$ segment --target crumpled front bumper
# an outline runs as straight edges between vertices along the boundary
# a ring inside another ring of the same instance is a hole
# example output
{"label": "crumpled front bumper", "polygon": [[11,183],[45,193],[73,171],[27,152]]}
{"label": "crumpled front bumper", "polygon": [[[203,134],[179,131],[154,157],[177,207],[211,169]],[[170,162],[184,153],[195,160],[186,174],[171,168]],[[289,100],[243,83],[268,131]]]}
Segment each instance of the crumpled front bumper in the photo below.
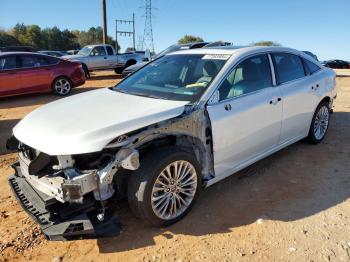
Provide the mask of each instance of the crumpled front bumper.
{"label": "crumpled front bumper", "polygon": [[11,188],[15,196],[22,207],[40,226],[47,239],[52,240],[67,240],[89,238],[109,237],[119,235],[121,228],[117,217],[115,213],[107,212],[102,223],[97,218],[96,201],[93,199],[87,200],[80,204],[64,204],[60,203],[55,199],[33,188],[22,175],[19,162],[12,165],[16,173],[8,179]]}

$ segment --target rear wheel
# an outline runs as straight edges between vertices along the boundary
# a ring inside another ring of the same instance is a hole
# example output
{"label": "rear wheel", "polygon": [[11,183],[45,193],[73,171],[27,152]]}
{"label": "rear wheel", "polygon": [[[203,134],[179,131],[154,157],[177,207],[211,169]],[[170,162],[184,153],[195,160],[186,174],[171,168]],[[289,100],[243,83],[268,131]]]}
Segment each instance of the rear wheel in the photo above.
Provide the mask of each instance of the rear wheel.
{"label": "rear wheel", "polygon": [[198,195],[201,185],[201,178],[199,165],[195,157],[190,153],[177,148],[168,148],[159,150],[156,154],[149,155],[142,159],[140,168],[131,175],[128,186],[128,201],[131,209],[138,217],[155,226],[165,226],[173,224],[185,216],[191,209]]}
{"label": "rear wheel", "polygon": [[319,104],[314,114],[312,122],[310,128],[309,132],[308,139],[311,143],[316,144],[322,141],[324,138],[327,132],[329,124],[330,116],[330,114],[329,103],[324,101]]}
{"label": "rear wheel", "polygon": [[72,87],[72,83],[69,78],[65,77],[59,77],[55,79],[52,85],[53,92],[58,95],[60,96],[64,96],[68,95],[71,91]]}

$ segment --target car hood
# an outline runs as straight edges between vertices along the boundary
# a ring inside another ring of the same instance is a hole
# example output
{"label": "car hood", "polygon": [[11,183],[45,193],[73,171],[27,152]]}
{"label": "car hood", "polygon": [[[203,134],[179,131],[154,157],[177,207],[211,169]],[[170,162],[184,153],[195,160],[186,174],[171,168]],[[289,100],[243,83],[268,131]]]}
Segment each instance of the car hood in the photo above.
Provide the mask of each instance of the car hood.
{"label": "car hood", "polygon": [[65,55],[60,58],[64,59],[69,60],[81,59],[86,57],[87,56],[79,55]]}
{"label": "car hood", "polygon": [[13,131],[15,137],[23,143],[33,148],[50,155],[65,155],[78,154],[101,151],[106,145],[114,139],[119,136],[146,126],[181,115],[184,111],[185,105],[189,102],[157,99],[126,94],[105,88],[76,95],[53,102],[43,106],[30,113],[17,124]]}

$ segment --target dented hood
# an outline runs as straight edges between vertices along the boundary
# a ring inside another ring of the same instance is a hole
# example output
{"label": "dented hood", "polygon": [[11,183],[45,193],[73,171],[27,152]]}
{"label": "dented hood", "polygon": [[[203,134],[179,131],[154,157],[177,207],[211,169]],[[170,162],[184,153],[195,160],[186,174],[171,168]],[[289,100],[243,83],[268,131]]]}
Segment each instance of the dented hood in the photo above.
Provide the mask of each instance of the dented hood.
{"label": "dented hood", "polygon": [[76,95],[50,103],[39,108],[29,114],[15,126],[13,131],[16,138],[25,144],[42,152],[52,155],[67,155],[94,152],[100,151],[111,141],[118,136],[149,125],[181,115],[184,111],[184,106],[189,102],[157,99],[126,94],[115,91],[105,88]]}

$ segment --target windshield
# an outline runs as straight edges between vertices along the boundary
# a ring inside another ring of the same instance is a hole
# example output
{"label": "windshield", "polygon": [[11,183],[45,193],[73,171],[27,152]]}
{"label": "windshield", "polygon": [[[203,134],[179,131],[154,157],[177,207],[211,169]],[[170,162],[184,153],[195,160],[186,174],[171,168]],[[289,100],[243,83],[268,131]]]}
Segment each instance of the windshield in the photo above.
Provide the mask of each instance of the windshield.
{"label": "windshield", "polygon": [[89,46],[85,46],[87,47],[84,47],[80,50],[79,51],[77,54],[79,55],[83,55],[85,56],[89,55],[89,54],[93,47]]}
{"label": "windshield", "polygon": [[156,59],[169,53],[181,50],[189,49],[189,45],[180,45],[177,44],[173,45],[169,47],[157,54],[154,58],[155,59]]}
{"label": "windshield", "polygon": [[188,101],[193,102],[198,100],[226,62],[230,55],[179,54],[180,55],[168,55],[160,58],[142,68],[114,87],[113,89],[117,91],[136,95],[173,100]]}

